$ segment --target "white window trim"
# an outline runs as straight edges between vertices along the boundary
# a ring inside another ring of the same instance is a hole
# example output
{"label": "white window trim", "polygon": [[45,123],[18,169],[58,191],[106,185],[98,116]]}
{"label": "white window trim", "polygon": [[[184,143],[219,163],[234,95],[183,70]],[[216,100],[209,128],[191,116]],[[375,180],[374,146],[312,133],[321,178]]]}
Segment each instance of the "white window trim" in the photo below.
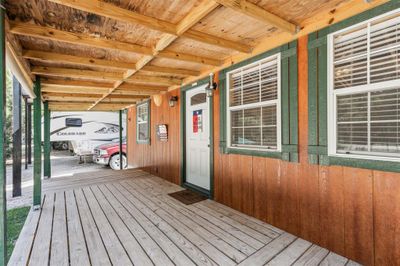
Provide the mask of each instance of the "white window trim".
{"label": "white window trim", "polygon": [[[392,15],[400,12],[400,9],[394,10],[359,23],[332,33],[327,36],[328,46],[327,70],[328,76],[327,110],[328,128],[327,132],[328,148],[328,156],[332,156],[337,157],[353,159],[361,159],[396,162],[400,162],[400,157],[392,156],[388,156],[385,154],[377,152],[364,152],[367,154],[355,153],[351,154],[337,153],[337,131],[336,102],[337,96],[342,95],[358,93],[364,93],[382,90],[383,89],[390,89],[399,88],[400,79],[380,82],[376,83],[356,86],[348,88],[342,88],[334,90],[334,69],[333,65],[334,61],[333,42],[333,36],[360,26],[368,24],[369,29],[370,22],[378,20],[384,17]],[[370,73],[367,71],[368,83]],[[367,45],[369,50],[370,43],[368,41]],[[368,64],[369,66],[369,56],[367,56]],[[367,138],[370,138],[369,133]],[[370,33],[368,29],[368,36]],[[368,117],[370,114],[368,111]]]}
{"label": "white window trim", "polygon": [[[227,129],[227,147],[232,149],[241,150],[249,150],[271,152],[282,152],[281,135],[281,53],[278,53],[271,56],[262,59],[247,65],[232,70],[226,73],[226,113],[227,121],[226,125]],[[243,145],[240,147],[231,145],[231,118],[230,111],[236,109],[240,110],[253,108],[258,107],[263,107],[276,105],[277,123],[276,122],[277,131],[277,149],[271,149],[265,148],[261,146],[257,146],[249,145],[250,146]],[[230,91],[230,77],[231,73],[239,71],[240,69],[249,68],[261,64],[265,61],[266,62],[274,60],[274,58],[277,62],[277,99],[261,103],[248,104],[244,105],[229,107]]]}
{"label": "white window trim", "polygon": [[[146,124],[148,128],[149,129],[150,129],[149,124],[150,119],[150,115],[149,108],[150,110],[150,105],[149,101],[147,101],[136,105],[136,133],[137,131],[136,137],[136,141],[141,143],[148,142],[150,139],[150,132],[148,129],[148,135],[146,139],[139,139],[139,129],[138,125]],[[139,114],[137,113],[138,109],[142,106],[147,106],[147,121],[143,121],[139,122],[138,119]]]}

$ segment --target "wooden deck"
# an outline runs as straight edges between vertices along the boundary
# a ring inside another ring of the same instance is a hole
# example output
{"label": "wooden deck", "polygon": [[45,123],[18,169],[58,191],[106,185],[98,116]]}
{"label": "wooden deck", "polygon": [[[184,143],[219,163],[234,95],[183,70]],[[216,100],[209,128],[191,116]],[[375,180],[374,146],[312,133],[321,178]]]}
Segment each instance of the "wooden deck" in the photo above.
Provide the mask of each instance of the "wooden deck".
{"label": "wooden deck", "polygon": [[31,211],[8,265],[163,265],[321,265],[356,265],[356,263],[302,239],[210,200],[186,206],[166,194],[183,189],[140,170],[126,170],[128,171],[100,172],[80,175],[76,177],[45,182],[43,204],[41,211]]}

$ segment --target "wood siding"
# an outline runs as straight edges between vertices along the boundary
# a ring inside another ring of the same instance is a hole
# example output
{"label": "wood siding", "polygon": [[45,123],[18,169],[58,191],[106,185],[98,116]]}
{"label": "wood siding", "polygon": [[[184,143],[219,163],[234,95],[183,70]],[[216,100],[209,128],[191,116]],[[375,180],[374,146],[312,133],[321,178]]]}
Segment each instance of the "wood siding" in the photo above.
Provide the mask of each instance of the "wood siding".
{"label": "wood siding", "polygon": [[[180,153],[179,149],[180,133],[180,122],[179,118],[180,114],[180,98],[174,107],[169,106],[168,101],[171,96],[179,96],[179,90],[175,90],[162,95],[162,104],[158,108],[152,99],[150,106],[151,107],[150,116],[150,144],[138,144],[136,141],[136,107],[128,109],[128,139],[127,143],[128,147],[128,164],[132,167],[136,167],[141,168],[153,174],[161,177],[173,183],[180,184]],[[161,124],[168,124],[168,142],[161,142],[156,139],[156,125]]]}
{"label": "wood siding", "polygon": [[[321,166],[309,164],[307,151],[308,139],[308,88],[307,37],[303,37],[298,40],[299,114],[299,163],[286,162],[276,159],[220,153],[218,145],[220,136],[219,127],[220,116],[219,109],[219,94],[217,89],[214,99],[214,181],[214,197],[216,201],[271,224],[366,265],[400,265],[400,174],[338,166]],[[157,108],[152,101],[151,110],[152,140],[150,145],[137,145],[135,141],[135,107],[129,111],[128,150],[129,163],[133,166],[139,166],[172,182],[179,184],[179,107],[169,108],[167,103],[166,95],[163,99],[163,105]],[[159,123],[167,123],[169,130],[169,143],[162,143],[155,140],[154,126]],[[174,95],[179,91],[173,91]]]}

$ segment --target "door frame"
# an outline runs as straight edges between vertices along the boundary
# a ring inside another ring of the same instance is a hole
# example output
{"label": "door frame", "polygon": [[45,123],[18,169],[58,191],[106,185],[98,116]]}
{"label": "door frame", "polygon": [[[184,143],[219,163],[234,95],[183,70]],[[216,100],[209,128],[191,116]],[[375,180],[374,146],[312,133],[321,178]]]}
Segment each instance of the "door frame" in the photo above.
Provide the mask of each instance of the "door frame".
{"label": "door frame", "polygon": [[214,128],[213,121],[214,123],[213,114],[214,116],[213,107],[213,96],[209,97],[209,102],[208,106],[209,110],[209,121],[210,153],[210,191],[195,185],[186,182],[186,92],[190,90],[206,84],[209,82],[209,78],[207,77],[198,81],[185,86],[181,87],[180,96],[181,97],[180,106],[180,146],[181,157],[180,160],[180,186],[196,191],[213,200],[214,195],[214,141],[213,128]]}

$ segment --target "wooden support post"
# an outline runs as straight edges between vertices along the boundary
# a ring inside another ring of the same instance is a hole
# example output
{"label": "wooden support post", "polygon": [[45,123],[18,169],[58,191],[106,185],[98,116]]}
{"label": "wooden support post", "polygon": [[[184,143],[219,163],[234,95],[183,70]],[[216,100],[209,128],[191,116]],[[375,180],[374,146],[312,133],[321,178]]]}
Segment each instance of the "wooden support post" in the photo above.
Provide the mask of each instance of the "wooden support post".
{"label": "wooden support post", "polygon": [[28,137],[27,139],[28,125],[27,117],[28,111],[28,97],[26,96],[24,96],[25,109],[24,120],[24,130],[25,146],[24,153],[25,165],[25,169],[29,168],[28,167]]}
{"label": "wooden support post", "polygon": [[26,134],[27,142],[27,153],[28,163],[29,165],[32,164],[32,103],[29,103],[28,101],[26,108],[27,106],[27,130]]}
{"label": "wooden support post", "polygon": [[120,165],[120,170],[123,170],[123,156],[122,149],[123,145],[122,144],[123,140],[122,139],[122,133],[123,129],[122,124],[122,110],[119,110],[119,149]]}
{"label": "wooden support post", "polygon": [[34,131],[34,167],[33,174],[34,172],[33,183],[34,181],[33,188],[33,205],[35,210],[39,209],[41,204],[41,178],[42,164],[41,133],[41,90],[40,77],[36,76],[36,79],[34,88],[34,92],[36,96],[33,103],[34,113],[33,121]]}
{"label": "wooden support post", "polygon": [[51,151],[50,134],[50,112],[48,102],[46,102],[48,101],[44,102],[44,128],[43,126],[44,134],[44,177],[46,178],[50,178],[51,176],[51,162],[50,155]]}
{"label": "wooden support post", "polygon": [[22,152],[22,141],[21,118],[21,86],[18,80],[13,76],[13,103],[12,110],[13,120],[12,118],[13,124],[12,132],[13,142],[13,151],[12,155],[13,159],[13,185],[12,196],[15,197],[21,196],[21,174]]}
{"label": "wooden support post", "polygon": [[[6,75],[5,70],[6,66],[5,57],[5,10],[2,8],[0,8],[0,126],[0,185],[0,252],[0,266],[6,266],[7,247],[6,236],[7,231],[6,224],[6,168],[5,163],[6,159],[5,146],[6,123],[5,119],[6,105]],[[0,5],[3,7],[5,3],[5,0],[0,0]]]}

